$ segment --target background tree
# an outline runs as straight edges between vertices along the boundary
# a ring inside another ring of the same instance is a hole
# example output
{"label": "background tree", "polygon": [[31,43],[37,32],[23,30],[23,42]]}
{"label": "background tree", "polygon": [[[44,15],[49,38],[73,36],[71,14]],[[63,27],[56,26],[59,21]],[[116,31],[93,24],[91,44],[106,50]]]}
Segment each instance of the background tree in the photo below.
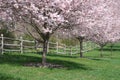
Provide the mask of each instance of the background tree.
{"label": "background tree", "polygon": [[114,44],[115,43],[120,41],[120,24],[117,23],[120,23],[118,19],[117,22],[115,19],[114,21],[115,23],[112,27],[112,29],[108,35],[109,39],[110,46],[111,50],[111,55],[112,57],[112,53]]}
{"label": "background tree", "polygon": [[118,5],[119,7],[118,2],[116,2],[117,0],[116,1],[112,0],[113,1],[109,1],[105,0],[108,2],[106,3],[107,5],[104,4],[104,6],[99,7],[98,10],[95,10],[96,15],[95,13],[94,17],[95,17],[92,24],[91,22],[90,25],[92,28],[94,32],[92,33],[94,34],[91,38],[91,40],[99,45],[100,45],[101,49],[101,58],[103,55],[102,56],[103,48],[107,43],[109,43],[111,37],[113,37],[111,33],[114,32],[113,30],[116,25],[118,25],[120,24],[115,21],[119,21],[119,15],[118,17],[119,12],[117,11],[118,9]]}
{"label": "background tree", "polygon": [[[71,4],[72,5],[71,9],[69,13],[68,20],[70,22],[70,26],[72,26],[72,29],[70,29],[71,35],[72,36],[77,38],[80,42],[80,57],[82,57],[82,43],[84,39],[90,39],[98,44],[102,47],[108,42],[107,37],[106,39],[108,31],[112,28],[111,27],[112,23],[111,23],[115,16],[116,16],[115,13],[116,8],[115,8],[117,4],[116,3],[114,0],[111,1],[107,0],[98,0],[100,1],[96,0],[97,1],[91,0],[81,0],[83,1],[77,0],[73,0]],[[97,39],[99,40],[96,40]]]}

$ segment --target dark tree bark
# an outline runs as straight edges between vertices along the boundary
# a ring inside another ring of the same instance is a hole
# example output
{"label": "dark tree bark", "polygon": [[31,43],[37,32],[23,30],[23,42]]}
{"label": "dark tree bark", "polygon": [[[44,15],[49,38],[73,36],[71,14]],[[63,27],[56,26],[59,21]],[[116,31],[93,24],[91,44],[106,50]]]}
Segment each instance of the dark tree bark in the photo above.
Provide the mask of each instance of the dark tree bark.
{"label": "dark tree bark", "polygon": [[103,57],[103,50],[104,46],[108,43],[103,43],[105,44],[99,44],[100,46],[100,57]]}
{"label": "dark tree bark", "polygon": [[45,66],[46,64],[46,58],[48,46],[48,42],[50,37],[50,35],[51,34],[47,33],[42,35],[43,41],[43,47],[42,60],[42,65]]}
{"label": "dark tree bark", "polygon": [[78,39],[80,43],[80,58],[84,57],[83,56],[83,43],[84,37],[79,37]]}
{"label": "dark tree bark", "polygon": [[42,61],[42,65],[45,66],[46,64],[46,57],[48,44],[48,40],[45,40],[43,44],[43,48]]}
{"label": "dark tree bark", "polygon": [[81,40],[80,43],[80,56],[82,59],[83,55],[83,40]]}

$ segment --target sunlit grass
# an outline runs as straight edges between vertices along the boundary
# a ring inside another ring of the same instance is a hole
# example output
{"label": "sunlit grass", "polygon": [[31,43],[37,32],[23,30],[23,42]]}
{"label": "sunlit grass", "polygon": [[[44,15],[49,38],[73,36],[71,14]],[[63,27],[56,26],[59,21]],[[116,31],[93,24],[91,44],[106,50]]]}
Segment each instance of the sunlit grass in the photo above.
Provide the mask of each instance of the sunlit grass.
{"label": "sunlit grass", "polygon": [[47,58],[47,62],[57,64],[59,64],[65,67],[63,68],[58,69],[56,68],[45,68],[33,67],[29,67],[23,66],[23,64],[31,62],[36,62],[34,63],[41,62],[41,56],[40,54],[30,53],[21,54],[19,53],[5,53],[4,55],[0,55],[0,80],[119,80],[120,78],[120,51],[118,50],[113,51],[113,53],[111,56],[111,52],[108,50],[104,50],[103,57],[103,58],[100,57],[100,53],[98,50],[94,50],[84,54],[84,58],[79,58],[79,54],[75,55],[64,55],[52,54],[52,52],[48,54]]}

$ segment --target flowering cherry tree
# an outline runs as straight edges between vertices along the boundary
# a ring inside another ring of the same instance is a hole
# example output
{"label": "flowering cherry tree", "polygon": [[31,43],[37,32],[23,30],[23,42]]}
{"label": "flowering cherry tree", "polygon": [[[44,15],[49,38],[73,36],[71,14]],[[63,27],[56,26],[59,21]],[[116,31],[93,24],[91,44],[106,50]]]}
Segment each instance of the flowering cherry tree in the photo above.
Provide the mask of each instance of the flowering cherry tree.
{"label": "flowering cherry tree", "polygon": [[[70,7],[69,8],[70,2],[71,0],[70,1],[66,0],[1,0],[0,4],[2,4],[1,7],[2,12],[10,13],[9,14],[10,19],[12,17],[10,16],[11,14],[13,18],[14,16],[15,21],[16,21],[23,24],[24,23],[30,25],[28,26],[23,25],[28,31],[31,36],[38,41],[38,42],[42,40],[43,44],[43,48],[42,63],[44,66],[46,63],[46,59],[47,47],[49,39],[51,36],[51,35],[55,33],[58,29],[66,27],[63,25],[66,24],[68,21],[65,19],[66,15],[65,13],[68,12]],[[5,17],[6,19],[6,16]]]}
{"label": "flowering cherry tree", "polygon": [[[80,44],[82,44],[84,38],[85,39],[89,39],[101,45],[102,47],[107,41],[108,43],[108,37],[107,35],[111,32],[109,31],[113,29],[110,27],[114,25],[113,20],[117,19],[118,18],[114,16],[117,16],[116,11],[119,9],[115,8],[119,5],[116,3],[120,0],[1,0],[0,3],[0,14],[3,12],[7,13],[7,15],[11,21],[15,22],[24,23],[30,26],[23,25],[28,31],[31,36],[39,42],[42,41],[43,43],[43,49],[42,64],[44,65],[46,64],[46,60],[47,46],[49,39],[51,36],[53,34],[58,30],[62,32],[64,28],[69,29],[70,29],[70,34],[80,40]],[[82,51],[80,53],[82,58]],[[82,50],[82,46],[81,45],[81,50]],[[4,18],[3,16],[0,18]],[[6,17],[5,15],[5,19],[7,19]]]}
{"label": "flowering cherry tree", "polygon": [[89,39],[93,41],[94,42],[95,42],[101,46],[105,45],[108,41],[107,38],[108,40],[108,33],[111,29],[111,27],[113,24],[112,20],[115,20],[115,10],[118,10],[116,9],[117,3],[116,4],[115,0],[110,0],[112,1],[106,0],[73,0],[71,4],[72,5],[71,9],[69,13],[68,20],[70,22],[70,26],[72,26],[71,32],[70,30],[72,36],[77,38],[80,42],[80,57],[82,57],[82,43],[84,39]]}
{"label": "flowering cherry tree", "polygon": [[[110,37],[112,37],[112,35],[110,34],[113,30],[113,26],[117,26],[115,25],[120,23],[115,21],[118,20],[119,22],[119,18],[117,13],[118,9],[118,2],[116,2],[117,0],[116,1],[114,0],[109,1],[111,0],[72,0],[71,4],[70,9],[67,13],[67,18],[70,24],[69,26],[72,26],[69,31],[67,30],[63,31],[66,32],[64,35],[74,37],[78,39],[80,43],[80,57],[84,56],[83,55],[82,50],[82,43],[84,39],[90,40],[100,45],[102,50],[102,48],[106,45],[104,44],[106,44],[110,41]],[[116,32],[116,31],[117,30],[113,31]],[[115,35],[114,38],[115,40]]]}
{"label": "flowering cherry tree", "polygon": [[[14,26],[15,24],[13,21],[12,17],[10,17],[10,16],[7,12],[3,11],[2,10],[1,8],[0,11],[0,24],[2,25],[1,28],[2,28],[10,30],[12,30]],[[9,28],[10,29],[8,29],[8,28]],[[12,29],[11,29],[11,28],[12,28]]]}
{"label": "flowering cherry tree", "polygon": [[108,41],[111,45],[110,44],[111,51],[111,55],[112,55],[114,43],[119,42],[120,40],[120,24],[117,24],[120,23],[118,19],[117,22],[115,19],[114,22],[117,23],[112,26],[112,29],[108,35],[109,39],[108,37]]}
{"label": "flowering cherry tree", "polygon": [[105,45],[113,40],[113,41],[118,39],[115,38],[118,37],[114,35],[117,33],[118,35],[118,33],[117,29],[114,28],[117,27],[119,30],[120,28],[120,27],[116,26],[120,24],[118,23],[120,22],[118,22],[120,18],[118,15],[120,13],[116,10],[119,10],[118,7],[119,6],[117,1],[116,3],[115,0],[108,1],[106,0],[107,1],[106,5],[107,4],[106,6],[104,2],[102,5],[104,4],[104,6],[101,6],[97,11],[95,15],[94,15],[95,17],[93,21],[94,22],[89,24],[93,30],[93,32],[94,30],[93,35],[90,40],[91,40],[96,43],[101,47],[101,58],[103,55],[102,56],[103,48]]}

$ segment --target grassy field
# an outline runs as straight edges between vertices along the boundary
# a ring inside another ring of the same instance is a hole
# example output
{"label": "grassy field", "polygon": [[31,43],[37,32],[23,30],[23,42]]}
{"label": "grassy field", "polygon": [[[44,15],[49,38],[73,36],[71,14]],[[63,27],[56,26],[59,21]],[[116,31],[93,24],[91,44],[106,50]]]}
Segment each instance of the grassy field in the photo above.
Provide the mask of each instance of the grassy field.
{"label": "grassy field", "polygon": [[0,80],[120,80],[120,48],[118,49],[114,49],[112,56],[111,55],[110,50],[107,48],[105,48],[104,51],[104,56],[103,58],[99,57],[100,55],[98,50],[91,51],[87,53],[84,54],[84,58],[79,58],[79,55],[74,55],[72,56],[68,55],[64,55],[48,54],[47,58],[47,62],[52,63],[59,64],[65,67],[60,69],[56,68],[45,68],[33,67],[29,67],[23,66],[23,64],[31,62],[35,62],[36,63],[41,61],[41,55],[37,54],[29,53],[22,54],[14,53],[5,53],[4,55],[0,55]]}

